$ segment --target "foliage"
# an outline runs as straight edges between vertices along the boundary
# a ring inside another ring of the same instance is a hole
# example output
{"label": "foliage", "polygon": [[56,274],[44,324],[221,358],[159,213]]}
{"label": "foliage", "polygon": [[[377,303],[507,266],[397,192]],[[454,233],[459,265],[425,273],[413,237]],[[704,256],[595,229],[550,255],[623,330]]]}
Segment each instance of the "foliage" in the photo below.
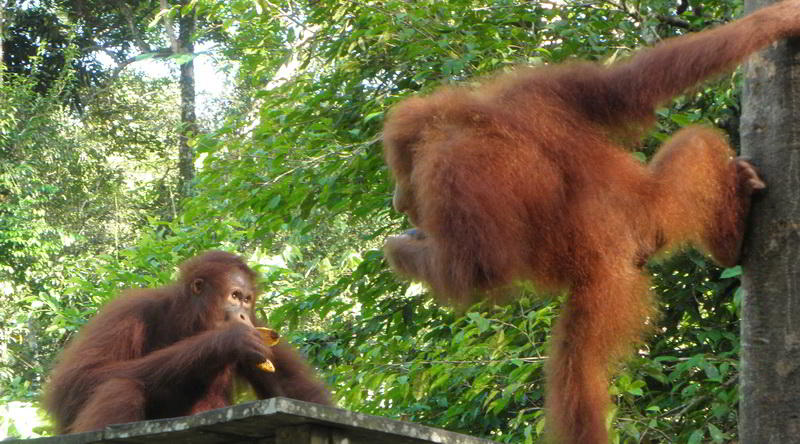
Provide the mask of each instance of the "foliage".
{"label": "foliage", "polygon": [[[121,213],[138,221],[116,245],[132,247],[67,263],[55,289],[29,297],[42,306],[50,327],[36,337],[63,344],[97,307],[124,287],[157,286],[173,278],[177,262],[206,248],[240,251],[262,272],[264,292],[260,313],[305,351],[333,388],[341,406],[358,411],[405,419],[507,442],[535,443],[543,429],[542,394],[546,341],[560,305],[526,291],[526,296],[501,307],[486,303],[455,310],[437,305],[421,286],[400,281],[387,269],[380,248],[385,235],[404,229],[406,221],[390,209],[391,182],[381,155],[380,128],[384,112],[400,98],[446,83],[460,82],[520,63],[554,63],[574,58],[612,61],[649,42],[726,20],[739,13],[739,3],[712,0],[676,15],[674,2],[655,0],[637,2],[401,1],[307,1],[197,0],[197,12],[224,44],[218,56],[238,64],[237,92],[214,129],[193,141],[202,165],[196,179],[196,195],[164,214],[171,202],[152,190],[138,188],[135,216]],[[618,408],[611,419],[617,442],[727,442],[736,439],[738,331],[738,270],[718,270],[693,252],[651,267],[664,316],[652,326],[657,334],[640,348],[613,382],[612,394]],[[91,100],[82,147],[105,147],[116,155],[136,147],[119,169],[130,171],[147,159],[154,169],[173,133],[158,131],[159,116],[177,112],[135,98],[154,85],[130,78],[124,86]],[[710,122],[734,131],[737,126],[736,76],[728,76],[678,99],[669,109],[660,111],[658,128],[636,149],[645,157],[677,127],[692,122]],[[32,396],[26,372],[22,378],[7,384],[18,390],[9,399]],[[119,100],[132,107],[136,113],[108,112]],[[51,349],[33,358],[41,369]],[[31,239],[49,239],[37,231]]]}
{"label": "foliage", "polygon": [[[73,71],[67,70],[46,94],[39,93],[35,76],[19,76],[4,72],[0,89],[0,245],[0,401],[31,401],[35,399],[54,356],[63,346],[66,339],[97,307],[97,300],[88,299],[69,291],[72,280],[82,276],[79,271],[94,254],[112,253],[133,241],[137,231],[156,211],[151,210],[154,203],[164,200],[165,193],[152,185],[154,171],[166,180],[162,147],[157,142],[160,137],[169,137],[165,119],[155,120],[160,105],[169,103],[169,95],[159,95],[160,83],[142,82],[137,87],[149,91],[147,106],[138,109],[130,94],[113,99],[113,91],[97,91],[96,108],[88,107],[84,115],[78,116],[62,105],[62,92],[72,84]],[[124,78],[114,85],[123,90],[137,84],[135,80]],[[115,125],[126,121],[126,131],[117,131],[104,117],[115,116]],[[132,130],[143,123],[148,125],[138,132]],[[136,178],[123,176],[123,167],[128,174],[137,174]],[[102,106],[102,116],[95,112]]]}
{"label": "foliage", "polygon": [[[96,59],[85,57],[76,57],[74,46],[88,43],[86,41],[72,34],[71,29],[49,0],[45,0],[20,7],[6,8],[3,12],[3,63],[7,71],[16,75],[30,77],[35,91],[40,94],[52,94],[51,88],[56,88],[64,101],[73,105],[80,104],[78,90],[81,85],[94,84],[102,78],[104,73],[101,65]],[[70,78],[68,84],[64,85],[62,73],[66,69],[75,73]],[[8,1],[1,4],[7,5]]]}
{"label": "foliage", "polygon": [[45,311],[52,299],[50,292],[56,290],[64,278],[64,270],[57,258],[77,241],[78,232],[68,228],[69,224],[53,223],[66,215],[74,215],[91,192],[86,188],[109,181],[109,171],[91,160],[83,161],[73,152],[72,142],[63,132],[65,121],[59,104],[58,91],[46,96],[38,96],[35,91],[35,81],[29,77],[19,77],[6,74],[0,93],[0,121],[2,144],[0,152],[0,226],[0,280],[4,301],[0,308],[2,342],[3,381],[11,380],[10,387],[5,387],[4,394],[12,399],[27,399],[32,397],[31,387],[36,387],[44,374],[43,357],[52,355],[59,347],[58,340],[49,335],[36,334],[47,327]]}

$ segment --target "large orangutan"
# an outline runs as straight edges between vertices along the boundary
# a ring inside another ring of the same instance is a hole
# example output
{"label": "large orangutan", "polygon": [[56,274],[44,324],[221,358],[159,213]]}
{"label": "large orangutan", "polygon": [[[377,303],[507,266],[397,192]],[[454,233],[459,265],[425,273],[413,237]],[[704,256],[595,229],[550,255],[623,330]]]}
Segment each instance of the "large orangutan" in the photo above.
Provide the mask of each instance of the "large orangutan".
{"label": "large orangutan", "polygon": [[[211,251],[182,263],[178,283],[163,288],[134,290],[113,301],[85,326],[64,352],[51,375],[45,398],[45,405],[55,419],[59,433],[73,433],[100,429],[109,424],[187,415],[230,405],[232,401],[234,377],[241,377],[249,383],[260,398],[283,396],[330,405],[330,395],[326,387],[317,380],[304,360],[289,345],[266,346],[255,326],[259,324],[254,315],[254,306],[257,298],[256,275],[239,256],[220,251]],[[257,367],[268,359],[274,364],[275,372],[271,374]]]}
{"label": "large orangutan", "polygon": [[752,193],[766,187],[747,160],[736,159],[724,136],[714,129],[691,127],[678,132],[646,166],[621,147],[621,141],[633,140],[654,122],[654,108],[705,78],[733,68],[748,55],[776,40],[800,34],[800,0],[787,0],[715,29],[671,39],[635,55],[630,60],[609,66],[577,62],[539,68],[521,67],[489,78],[476,87],[444,87],[427,96],[408,98],[389,111],[384,130],[385,157],[396,180],[394,207],[407,215],[416,229],[386,240],[385,253],[390,265],[402,275],[428,282],[434,293],[454,302],[465,301],[477,294],[499,294],[514,281],[531,280],[542,289],[570,292],[552,337],[546,401],[549,433],[553,441],[582,444],[607,442],[606,417],[610,401],[607,386],[612,367],[646,332],[645,322],[655,314],[644,264],[655,255],[663,256],[691,243],[725,267],[737,263]]}

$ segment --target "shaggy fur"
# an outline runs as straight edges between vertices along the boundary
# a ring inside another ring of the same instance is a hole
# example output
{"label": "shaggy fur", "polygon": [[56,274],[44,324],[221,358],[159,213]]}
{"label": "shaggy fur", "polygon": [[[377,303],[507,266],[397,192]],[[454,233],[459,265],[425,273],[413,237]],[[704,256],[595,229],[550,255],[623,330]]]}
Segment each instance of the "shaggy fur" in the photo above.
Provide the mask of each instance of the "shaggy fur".
{"label": "shaggy fur", "polygon": [[[213,250],[182,264],[179,282],[166,288],[134,290],[113,301],[85,326],[63,353],[50,378],[45,397],[45,406],[55,419],[59,433],[74,433],[100,429],[110,424],[187,415],[230,405],[232,401],[234,377],[239,376],[248,382],[260,398],[283,396],[330,405],[330,393],[313,375],[307,364],[290,346],[282,344],[266,348],[255,328],[256,274],[237,255]],[[276,367],[276,373],[265,373],[255,366],[269,358]]]}
{"label": "shaggy fur", "polygon": [[549,433],[556,442],[587,444],[607,442],[605,420],[610,403],[607,388],[612,366],[645,334],[645,321],[655,313],[643,265],[654,255],[663,256],[691,243],[725,267],[737,262],[752,192],[765,186],[749,163],[735,157],[722,134],[713,129],[693,127],[682,130],[666,143],[648,165],[642,164],[620,145],[620,141],[633,140],[654,123],[653,109],[699,81],[732,68],[751,53],[779,39],[799,34],[800,26],[800,0],[788,0],[712,30],[668,40],[653,48],[644,50],[625,62],[605,66],[585,62],[535,68],[521,67],[485,80],[480,87],[444,87],[425,97],[408,98],[390,110],[384,129],[385,157],[396,180],[394,207],[407,215],[417,230],[387,239],[384,250],[389,263],[400,274],[428,282],[434,293],[448,300],[465,303],[477,292],[499,294],[516,280],[532,280],[542,289],[571,292],[553,334],[547,398]]}

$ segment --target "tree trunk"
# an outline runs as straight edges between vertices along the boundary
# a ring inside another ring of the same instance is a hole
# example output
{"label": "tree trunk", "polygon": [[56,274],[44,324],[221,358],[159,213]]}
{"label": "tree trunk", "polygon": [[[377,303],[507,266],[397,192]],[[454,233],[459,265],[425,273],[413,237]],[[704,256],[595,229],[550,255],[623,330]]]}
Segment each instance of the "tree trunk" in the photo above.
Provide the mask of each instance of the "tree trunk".
{"label": "tree trunk", "polygon": [[[192,181],[194,177],[194,153],[192,148],[189,144],[189,140],[197,134],[197,125],[195,109],[195,82],[193,60],[188,60],[180,65],[181,121],[181,127],[179,141],[179,183],[181,198],[190,195]],[[186,14],[181,15],[179,22],[179,34],[178,39],[182,54],[192,54],[194,50],[192,38],[195,30],[196,21],[194,9]]]}
{"label": "tree trunk", "polygon": [[[752,159],[768,185],[767,191],[754,202],[742,261],[744,297],[742,306],[739,439],[742,444],[779,444],[800,443],[800,196],[800,136],[796,122],[800,122],[800,39],[793,39],[772,46],[751,58],[745,68],[745,79],[742,97],[741,139],[743,155]],[[774,2],[770,0],[745,0],[747,12]]]}
{"label": "tree trunk", "polygon": [[4,57],[3,46],[5,33],[6,13],[6,9],[9,5],[8,0],[0,0],[0,87],[3,83],[4,71]]}

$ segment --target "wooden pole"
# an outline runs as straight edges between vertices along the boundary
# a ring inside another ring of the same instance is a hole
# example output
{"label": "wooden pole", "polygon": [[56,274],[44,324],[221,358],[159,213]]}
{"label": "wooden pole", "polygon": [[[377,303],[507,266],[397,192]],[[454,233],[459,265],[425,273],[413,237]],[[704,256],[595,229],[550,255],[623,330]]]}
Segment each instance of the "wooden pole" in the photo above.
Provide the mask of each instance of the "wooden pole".
{"label": "wooden pole", "polygon": [[[800,40],[794,39],[778,43],[750,58],[744,69],[743,108],[741,123],[742,154],[753,161],[768,185],[767,191],[754,202],[742,259],[744,296],[742,305],[739,438],[741,444],[781,444],[800,443],[800,131]],[[746,13],[770,4],[774,0],[745,0]]]}

